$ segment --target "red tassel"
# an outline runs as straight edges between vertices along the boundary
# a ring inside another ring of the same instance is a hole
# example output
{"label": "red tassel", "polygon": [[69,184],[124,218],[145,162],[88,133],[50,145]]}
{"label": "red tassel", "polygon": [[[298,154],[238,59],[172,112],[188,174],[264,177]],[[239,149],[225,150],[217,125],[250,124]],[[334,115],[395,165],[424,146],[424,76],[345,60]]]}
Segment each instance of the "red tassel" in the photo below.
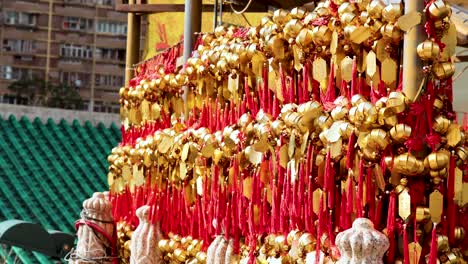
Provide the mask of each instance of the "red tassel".
{"label": "red tassel", "polygon": [[364,161],[361,157],[359,165],[358,188],[357,202],[356,200],[357,206],[357,216],[358,218],[362,218],[363,216],[363,203],[364,179]]}
{"label": "red tassel", "polygon": [[404,258],[404,264],[410,264],[409,250],[408,245],[409,244],[407,230],[407,226],[405,223],[403,226],[403,240]]}
{"label": "red tassel", "polygon": [[322,233],[322,225],[324,224],[321,222],[326,220],[324,219],[323,218],[323,214],[322,212],[324,208],[323,203],[323,193],[322,193],[320,198],[320,202],[318,214],[319,214],[318,225],[317,235],[316,244],[316,248],[315,263],[319,263],[320,257],[320,252],[321,252],[320,248],[321,248],[320,244]]}
{"label": "red tassel", "polygon": [[437,253],[438,249],[436,248],[438,247],[436,229],[437,225],[435,222],[433,228],[432,232],[432,236],[430,252],[430,260],[429,264],[437,264]]}
{"label": "red tassel", "polygon": [[451,155],[450,159],[448,177],[447,185],[448,185],[447,189],[448,203],[448,236],[450,244],[453,244],[455,241],[455,237],[454,239],[455,234],[454,232],[455,228],[457,215],[456,214],[456,205],[454,200],[455,198],[455,168],[456,164],[455,157],[454,155]]}
{"label": "red tassel", "polygon": [[352,177],[354,177],[350,174],[347,176],[349,177],[348,181],[347,192],[347,211],[346,209],[347,214],[346,224],[346,229],[350,228],[351,226],[351,221],[352,215],[354,212],[354,198],[353,200],[354,192],[353,180]]}
{"label": "red tassel", "polygon": [[390,195],[387,219],[387,228],[388,236],[390,244],[387,256],[387,263],[392,263],[394,262],[396,246],[394,237],[395,225],[395,221],[396,199],[396,195],[393,191]]}
{"label": "red tassel", "polygon": [[352,133],[349,139],[348,143],[348,147],[346,157],[346,168],[348,169],[352,169],[354,166],[355,148],[354,145],[356,144],[357,136],[354,134],[356,133]]}
{"label": "red tassel", "polygon": [[357,73],[357,69],[356,58],[354,55],[353,59],[352,70],[351,90],[351,97],[355,95],[359,92],[358,90]]}
{"label": "red tassel", "polygon": [[333,167],[331,160],[331,155],[329,150],[327,153],[325,167],[325,181],[324,188],[326,192],[327,190],[328,207],[330,208],[334,208],[334,191],[335,187],[334,178],[335,177]]}
{"label": "red tassel", "polygon": [[287,100],[286,100],[288,96],[286,84],[286,79],[285,74],[282,63],[280,63],[279,66],[279,72],[280,70],[279,76],[280,74],[281,91],[283,99],[283,103],[287,103]]}

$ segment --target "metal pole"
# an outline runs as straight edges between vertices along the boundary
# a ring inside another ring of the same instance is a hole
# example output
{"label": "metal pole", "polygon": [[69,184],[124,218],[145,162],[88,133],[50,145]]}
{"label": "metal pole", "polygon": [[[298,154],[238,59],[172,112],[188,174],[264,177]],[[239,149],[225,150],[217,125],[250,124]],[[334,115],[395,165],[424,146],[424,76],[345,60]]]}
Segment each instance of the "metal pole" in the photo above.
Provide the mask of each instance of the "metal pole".
{"label": "metal pole", "polygon": [[[134,71],[133,69],[133,65],[137,64],[139,59],[140,43],[140,38],[141,18],[140,16],[130,12],[128,15],[127,38],[126,55],[125,85],[128,85],[130,80],[133,76]],[[135,4],[135,0],[129,0],[128,4]]]}
{"label": "metal pole", "polygon": [[195,33],[201,31],[201,24],[202,4],[202,0],[185,0],[185,16],[184,21],[185,19],[184,28],[184,63],[190,58],[193,47],[195,40]]}
{"label": "metal pole", "polygon": [[[184,30],[184,55],[183,59],[185,64],[189,58],[190,58],[196,37],[194,33],[201,31],[202,4],[202,0],[185,0],[185,7]],[[185,108],[185,117],[188,118],[187,96],[188,92],[188,87],[184,87],[184,96],[183,96]]]}
{"label": "metal pole", "polygon": [[218,24],[218,0],[215,0],[214,5],[214,18],[213,27],[213,31],[215,30]]}
{"label": "metal pole", "polygon": [[53,4],[54,0],[49,0],[48,29],[47,49],[46,62],[45,80],[46,86],[49,81],[50,67],[51,44],[52,30],[53,10]]}
{"label": "metal pole", "polygon": [[[403,91],[409,99],[414,100],[417,94],[422,81],[423,74],[419,72],[422,68],[422,62],[417,54],[417,48],[418,44],[422,42],[425,38],[423,25],[422,23],[410,29],[404,36],[403,59],[403,67],[404,71],[403,76]],[[405,6],[405,14],[408,14],[412,12],[422,12],[424,8],[424,1],[416,0],[408,0],[404,2]]]}
{"label": "metal pole", "polygon": [[96,46],[97,38],[98,18],[98,6],[96,3],[95,5],[94,27],[93,42],[92,63],[91,81],[90,88],[90,95],[88,109],[89,112],[93,112],[94,110],[95,79],[96,77]]}

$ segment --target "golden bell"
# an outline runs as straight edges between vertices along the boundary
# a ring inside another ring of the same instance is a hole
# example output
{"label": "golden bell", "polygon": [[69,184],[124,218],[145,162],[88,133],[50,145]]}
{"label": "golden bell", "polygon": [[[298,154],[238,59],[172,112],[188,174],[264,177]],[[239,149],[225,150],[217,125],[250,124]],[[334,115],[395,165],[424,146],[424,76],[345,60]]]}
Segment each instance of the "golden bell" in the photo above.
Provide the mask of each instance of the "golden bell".
{"label": "golden bell", "polygon": [[176,249],[175,249],[173,254],[177,261],[184,263],[187,257],[187,256],[184,250],[183,250],[179,248],[178,248]]}
{"label": "golden bell", "polygon": [[206,261],[206,259],[207,257],[205,252],[200,251],[200,253],[199,251],[196,255],[196,259],[202,263],[205,263]]}
{"label": "golden bell", "polygon": [[370,0],[355,0],[354,2],[358,7],[360,11],[363,11],[367,9],[368,3],[369,5]]}
{"label": "golden bell", "polygon": [[386,6],[382,1],[378,0],[372,0],[367,7],[367,11],[372,18],[380,18],[382,14],[382,12]]}
{"label": "golden bell", "polygon": [[451,122],[450,120],[449,120],[445,117],[441,115],[435,118],[433,125],[433,129],[437,132],[443,134],[445,134],[450,126]]}
{"label": "golden bell", "polygon": [[463,227],[457,226],[459,227],[455,227],[454,234],[454,238],[459,241],[462,241],[465,237],[465,231]]}
{"label": "golden bell", "polygon": [[405,141],[408,140],[411,135],[411,127],[405,124],[398,124],[395,126],[391,128],[393,129],[390,129],[390,136],[391,136],[393,140],[400,143]]}
{"label": "golden bell", "polygon": [[431,17],[437,20],[440,20],[446,17],[450,14],[450,7],[446,5],[444,1],[442,0],[437,0],[433,2],[432,3],[429,7],[429,13]]}
{"label": "golden bell", "polygon": [[405,185],[399,184],[395,187],[395,190],[396,194],[399,194],[405,190],[409,190],[408,189]]}
{"label": "golden bell", "polygon": [[385,149],[388,145],[390,143],[388,137],[387,133],[384,130],[380,129],[374,129],[367,135],[368,139],[368,143],[367,146],[374,149],[381,150]]}
{"label": "golden bell", "polygon": [[380,157],[378,152],[376,151],[371,150],[370,148],[366,148],[362,150],[363,158],[368,161],[374,162],[378,160],[379,160]]}
{"label": "golden bell", "polygon": [[441,170],[444,168],[446,168],[449,162],[449,156],[444,153],[440,151],[436,151],[438,152],[433,152],[426,157],[424,161],[424,164],[428,169],[433,170]]}
{"label": "golden bell", "polygon": [[346,107],[342,106],[338,106],[334,108],[333,108],[331,112],[331,116],[333,119],[335,121],[343,119],[347,114],[348,113],[348,109]]}
{"label": "golden bell", "polygon": [[362,11],[359,16],[358,19],[359,17],[359,21],[361,24],[365,24],[368,19],[369,19],[369,15],[367,11]]}
{"label": "golden bell", "polygon": [[286,39],[292,38],[296,38],[296,37],[300,31],[303,27],[304,26],[300,20],[294,19],[289,20],[284,27],[283,31],[285,34]]}
{"label": "golden bell", "polygon": [[354,95],[351,99],[351,102],[352,106],[356,106],[363,102],[366,102],[366,100],[362,95],[358,94]]}
{"label": "golden bell", "polygon": [[301,234],[299,230],[293,230],[289,232],[287,236],[287,241],[289,245],[290,245],[301,236]]}
{"label": "golden bell", "polygon": [[443,252],[445,253],[449,251],[450,250],[448,237],[444,235],[438,235],[437,238],[437,244],[438,252]]}
{"label": "golden bell", "polygon": [[386,24],[380,29],[382,35],[387,37],[393,40],[395,43],[400,41],[402,39],[403,35],[403,33],[396,25],[392,24]]}
{"label": "golden bell", "polygon": [[447,168],[443,168],[443,169],[436,171],[438,170],[431,170],[430,172],[430,176],[434,178],[437,177],[441,178],[445,178],[447,174]]}
{"label": "golden bell", "polygon": [[382,12],[382,16],[383,20],[391,23],[395,23],[400,16],[402,15],[402,11],[403,11],[400,4],[389,4],[384,8]]}
{"label": "golden bell", "polygon": [[333,121],[333,120],[330,116],[326,115],[321,115],[320,117],[316,119],[316,122],[321,129],[323,130],[328,128],[332,125]]}
{"label": "golden bell", "polygon": [[272,19],[275,23],[282,25],[288,22],[291,18],[291,16],[289,12],[283,9],[276,9],[278,10],[274,11]]}
{"label": "golden bell", "polygon": [[387,100],[387,107],[392,108],[393,108],[394,112],[398,114],[406,110],[406,99],[404,95],[400,92],[391,92]]}
{"label": "golden bell", "polygon": [[306,47],[310,46],[313,42],[313,31],[307,28],[303,28],[299,33],[296,38],[296,44],[300,47]]}
{"label": "golden bell", "polygon": [[359,17],[353,13],[344,13],[344,14],[340,16],[340,21],[343,25],[347,25],[352,23]]}
{"label": "golden bell", "polygon": [[307,10],[301,7],[296,7],[292,9],[290,13],[291,16],[296,19],[302,19],[306,16],[307,12]]}
{"label": "golden bell", "polygon": [[429,208],[425,207],[422,207],[420,206],[416,208],[416,221],[419,222],[425,222],[429,220],[430,220],[431,217]]}
{"label": "golden bell", "polygon": [[314,250],[315,242],[316,239],[309,233],[304,233],[299,239],[299,245],[303,248],[305,252],[310,252]]}
{"label": "golden bell", "polygon": [[339,6],[338,10],[338,14],[342,15],[346,13],[353,13],[356,9],[356,8],[353,3],[347,2],[345,2]]}
{"label": "golden bell", "polygon": [[440,55],[440,49],[439,45],[431,40],[426,40],[418,45],[417,48],[417,52],[419,56],[422,60],[433,60],[439,57]]}
{"label": "golden bell", "polygon": [[329,8],[322,5],[323,6],[318,5],[316,9],[314,11],[318,16],[322,17],[330,15],[330,10]]}
{"label": "golden bell", "polygon": [[313,40],[317,45],[322,46],[326,46],[330,44],[332,36],[332,31],[327,27],[329,26],[316,26],[318,27],[314,27],[312,31],[313,36]]}
{"label": "golden bell", "polygon": [[450,62],[441,62],[443,63],[438,63],[432,66],[432,71],[436,77],[437,78],[441,80],[444,80],[453,76],[455,72],[455,68],[454,63]]}
{"label": "golden bell", "polygon": [[444,105],[442,100],[438,97],[437,96],[434,100],[434,101],[433,105],[436,110],[442,110],[442,109]]}
{"label": "golden bell", "polygon": [[461,159],[459,160],[466,161],[468,160],[468,152],[464,146],[460,146],[459,147],[458,146],[456,150],[457,156]]}

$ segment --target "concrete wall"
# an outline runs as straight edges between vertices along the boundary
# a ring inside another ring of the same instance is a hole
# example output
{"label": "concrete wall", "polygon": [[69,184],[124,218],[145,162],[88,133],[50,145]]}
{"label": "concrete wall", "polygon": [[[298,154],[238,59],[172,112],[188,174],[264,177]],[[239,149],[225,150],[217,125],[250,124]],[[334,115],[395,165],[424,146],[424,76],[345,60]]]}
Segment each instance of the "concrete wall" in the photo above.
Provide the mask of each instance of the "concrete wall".
{"label": "concrete wall", "polygon": [[38,117],[45,123],[51,117],[57,124],[63,119],[70,123],[74,120],[79,120],[83,125],[85,121],[89,121],[95,126],[102,122],[108,128],[113,122],[118,128],[120,125],[120,119],[118,114],[108,113],[102,113],[82,111],[68,110],[61,109],[55,108],[35,107],[19,105],[5,104],[0,104],[0,116],[4,119],[8,118],[10,115],[14,115],[18,119],[23,116],[27,116],[31,121]]}

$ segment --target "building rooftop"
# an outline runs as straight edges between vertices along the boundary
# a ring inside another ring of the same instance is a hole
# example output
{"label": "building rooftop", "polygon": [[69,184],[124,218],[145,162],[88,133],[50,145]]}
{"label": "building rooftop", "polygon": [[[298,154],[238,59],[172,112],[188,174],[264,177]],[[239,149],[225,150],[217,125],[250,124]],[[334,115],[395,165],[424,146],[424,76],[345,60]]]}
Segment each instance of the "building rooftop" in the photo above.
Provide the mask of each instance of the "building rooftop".
{"label": "building rooftop", "polygon": [[[82,201],[91,196],[94,192],[108,189],[106,181],[107,167],[107,156],[113,147],[117,145],[120,140],[120,129],[114,125],[107,127],[101,124],[94,126],[88,121],[83,126],[78,120],[71,123],[62,120],[58,125],[50,118],[45,124],[38,118],[32,121],[25,117],[17,120],[13,115],[6,119],[0,119],[0,185],[0,221],[11,219],[18,219],[41,224],[46,229],[58,230],[74,234],[74,222],[79,218],[82,207]],[[51,259],[39,253],[29,252],[16,247],[8,248],[0,247],[0,257],[4,257],[7,263],[14,263],[14,259],[18,258],[21,263],[54,263]]]}

